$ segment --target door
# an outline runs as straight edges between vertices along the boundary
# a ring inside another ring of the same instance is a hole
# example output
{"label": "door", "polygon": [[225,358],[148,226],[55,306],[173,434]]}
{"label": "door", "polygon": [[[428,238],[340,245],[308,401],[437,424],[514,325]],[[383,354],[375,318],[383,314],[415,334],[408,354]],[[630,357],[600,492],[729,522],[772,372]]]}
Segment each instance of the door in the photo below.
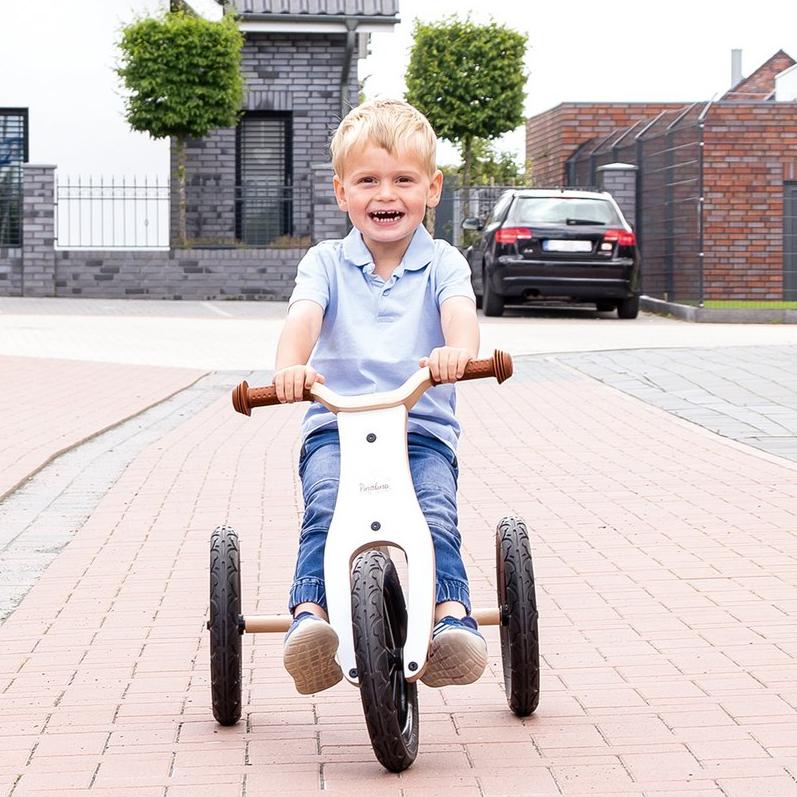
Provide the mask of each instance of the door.
{"label": "door", "polygon": [[290,113],[251,112],[243,117],[238,128],[237,154],[238,176],[237,217],[237,234],[239,239],[250,245],[268,245],[280,236],[292,234],[293,221],[292,150],[292,130]]}
{"label": "door", "polygon": [[797,301],[797,182],[784,182],[784,273],[783,277],[784,295],[784,301]]}

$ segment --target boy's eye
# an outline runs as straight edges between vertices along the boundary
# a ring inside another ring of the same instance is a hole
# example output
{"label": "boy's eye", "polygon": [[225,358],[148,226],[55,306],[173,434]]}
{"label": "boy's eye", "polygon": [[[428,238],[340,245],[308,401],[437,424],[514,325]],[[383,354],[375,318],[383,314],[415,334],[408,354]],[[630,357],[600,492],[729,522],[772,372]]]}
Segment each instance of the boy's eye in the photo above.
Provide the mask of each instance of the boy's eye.
{"label": "boy's eye", "polygon": [[402,176],[398,178],[398,182],[403,183],[410,183],[414,182],[413,178],[406,176]]}
{"label": "boy's eye", "polygon": [[365,177],[359,178],[358,182],[363,183],[371,183],[375,182],[375,178],[367,176]]}

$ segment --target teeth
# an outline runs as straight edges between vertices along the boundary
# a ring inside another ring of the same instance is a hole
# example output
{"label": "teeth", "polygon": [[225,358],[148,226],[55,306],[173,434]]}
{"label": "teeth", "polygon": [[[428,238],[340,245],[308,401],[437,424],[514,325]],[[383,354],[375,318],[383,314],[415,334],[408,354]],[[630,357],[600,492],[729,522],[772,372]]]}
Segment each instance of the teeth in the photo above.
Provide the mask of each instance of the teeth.
{"label": "teeth", "polygon": [[373,218],[378,219],[383,219],[383,220],[400,218],[403,214],[398,211],[375,211],[370,214]]}

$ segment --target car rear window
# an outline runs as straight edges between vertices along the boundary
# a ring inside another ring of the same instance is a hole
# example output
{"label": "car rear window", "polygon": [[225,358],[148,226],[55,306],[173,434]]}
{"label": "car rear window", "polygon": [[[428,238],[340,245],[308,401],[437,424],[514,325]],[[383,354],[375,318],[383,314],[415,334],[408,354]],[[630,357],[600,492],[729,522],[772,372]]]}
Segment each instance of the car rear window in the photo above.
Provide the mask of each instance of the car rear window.
{"label": "car rear window", "polygon": [[603,225],[620,226],[622,223],[612,204],[605,200],[596,198],[540,197],[518,197],[510,212],[507,221],[516,224],[556,224],[595,223]]}

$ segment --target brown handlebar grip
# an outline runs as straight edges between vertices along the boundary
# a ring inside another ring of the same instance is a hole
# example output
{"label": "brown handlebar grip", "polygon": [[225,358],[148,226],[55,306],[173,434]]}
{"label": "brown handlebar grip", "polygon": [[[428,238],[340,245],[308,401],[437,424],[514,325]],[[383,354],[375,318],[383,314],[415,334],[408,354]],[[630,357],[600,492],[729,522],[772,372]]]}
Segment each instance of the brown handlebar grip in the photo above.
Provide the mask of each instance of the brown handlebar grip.
{"label": "brown handlebar grip", "polygon": [[512,376],[513,370],[513,365],[511,356],[507,353],[499,350],[495,350],[491,358],[479,360],[471,360],[466,366],[463,376],[460,381],[489,377],[494,376],[499,384]]}
{"label": "brown handlebar grip", "polygon": [[[255,407],[277,405],[281,403],[277,397],[275,386],[250,388],[247,382],[243,380],[232,392],[232,401],[234,409],[238,412],[247,415],[251,415],[251,409]],[[313,400],[310,390],[305,387],[302,400],[307,401]]]}

